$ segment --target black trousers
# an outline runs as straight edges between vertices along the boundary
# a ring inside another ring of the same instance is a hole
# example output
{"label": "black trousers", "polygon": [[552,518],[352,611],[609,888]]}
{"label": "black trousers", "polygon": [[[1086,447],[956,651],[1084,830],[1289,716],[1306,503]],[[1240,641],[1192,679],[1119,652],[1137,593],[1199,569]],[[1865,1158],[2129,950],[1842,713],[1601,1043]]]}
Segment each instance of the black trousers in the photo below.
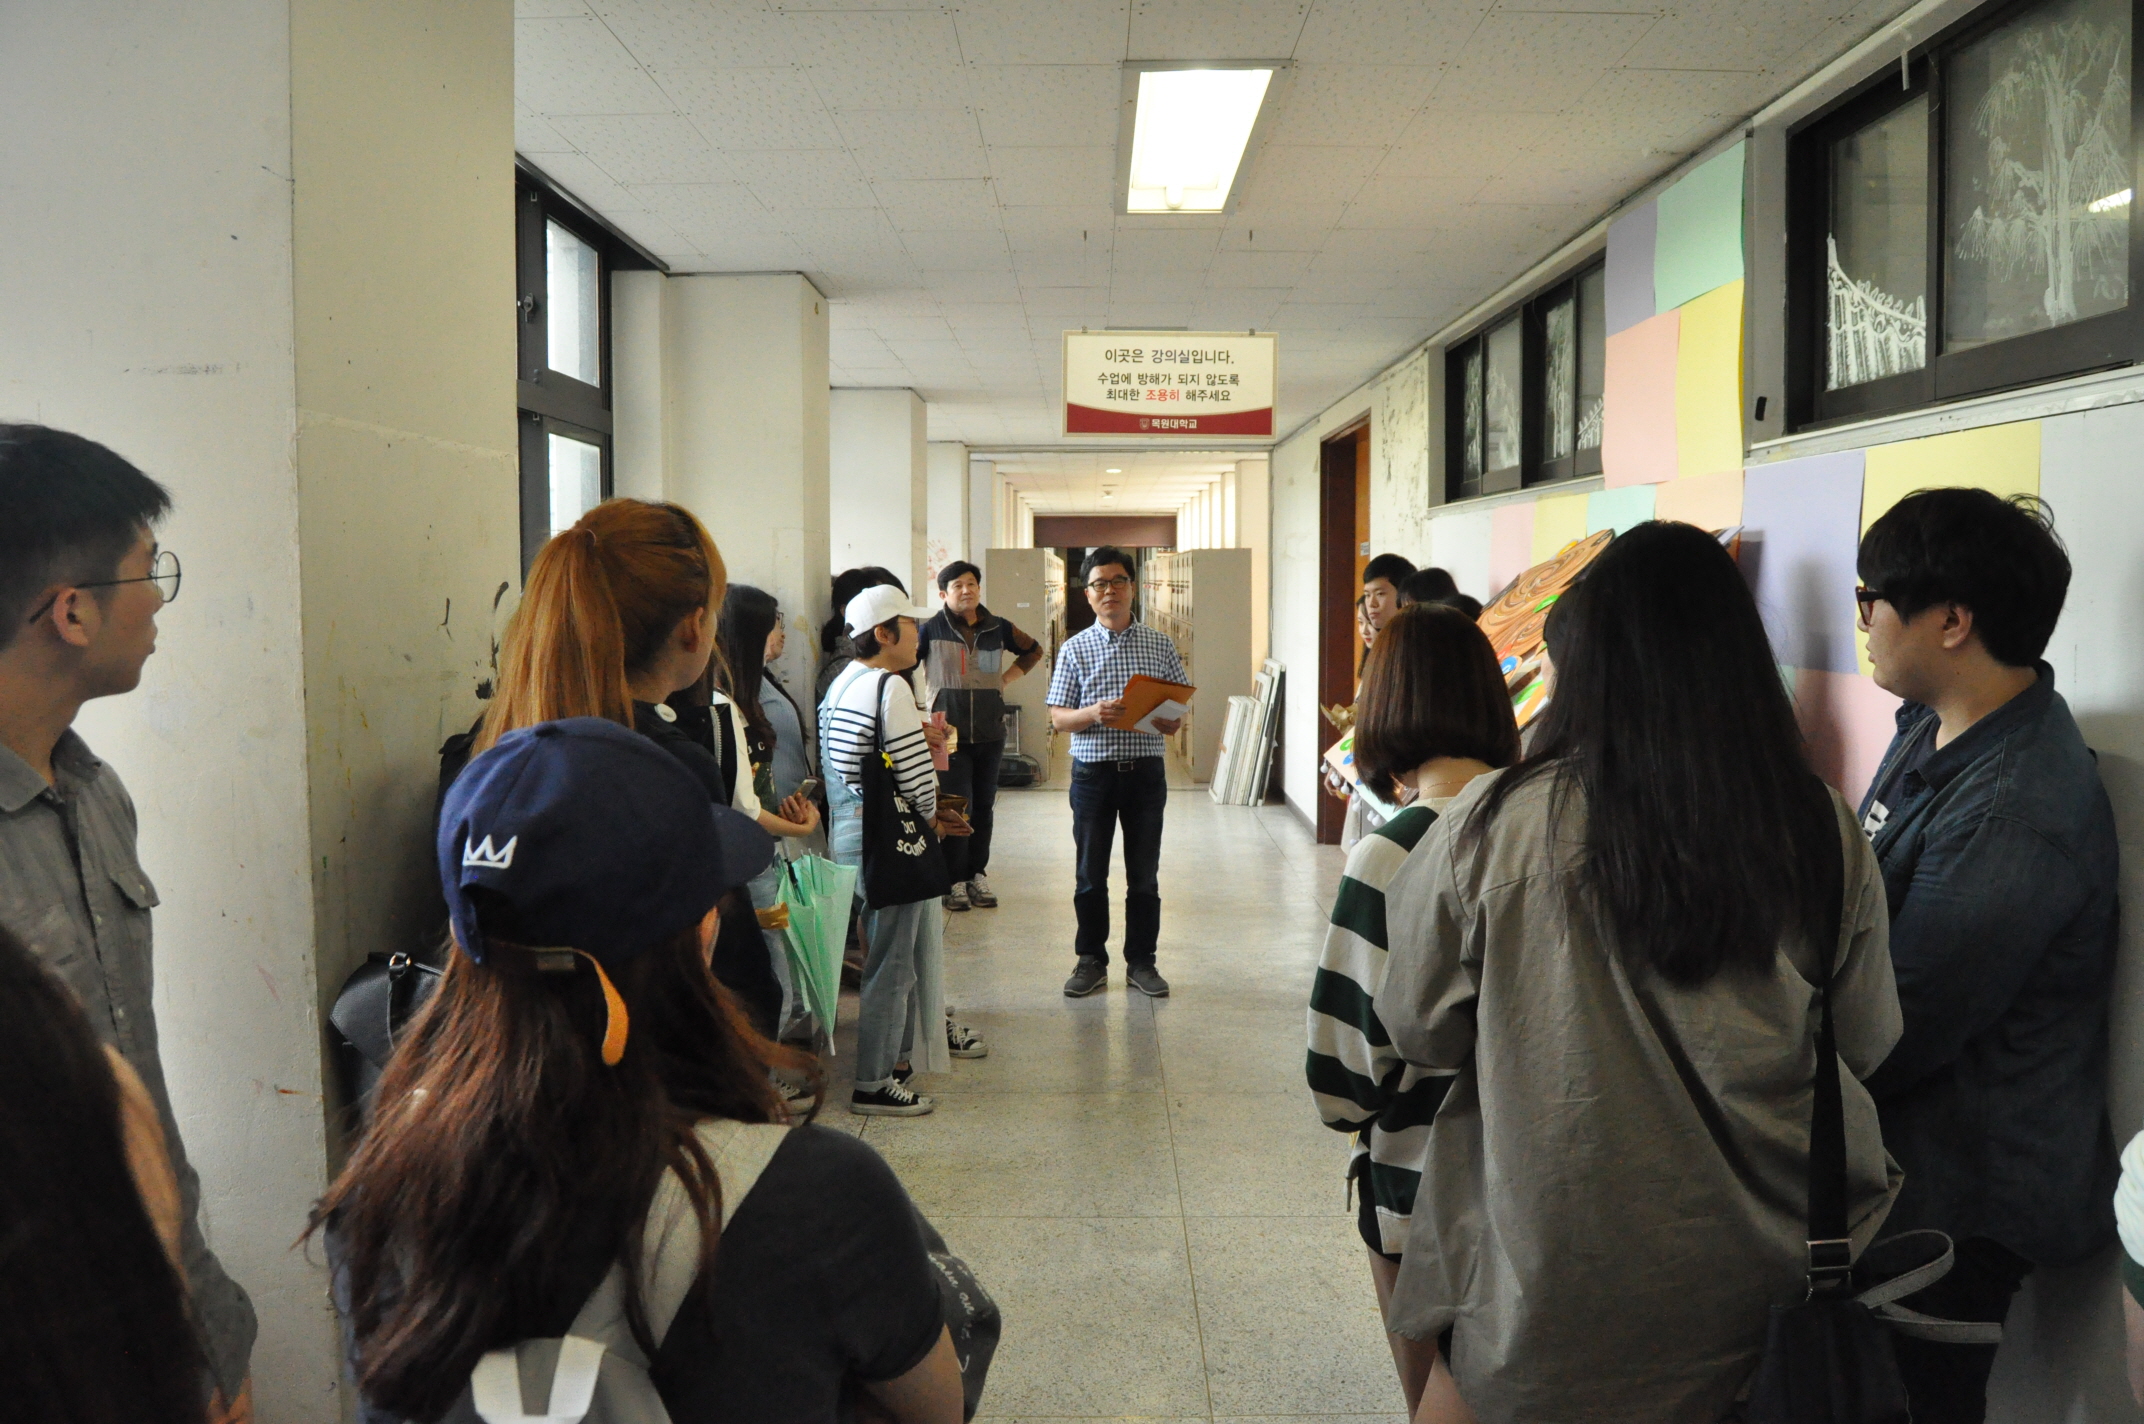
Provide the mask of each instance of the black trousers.
{"label": "black trousers", "polygon": [[[1951,1345],[1919,1340],[1893,1333],[1895,1352],[1908,1393],[1914,1424],[1983,1424],[1986,1413],[1986,1388],[1998,1347]],[[1953,1270],[1933,1285],[1902,1300],[1905,1307],[1952,1320],[2002,1322],[2032,1264],[1989,1238],[1970,1238],[1956,1242]]]}
{"label": "black trousers", "polygon": [[948,869],[956,885],[987,872],[994,821],[994,808],[1000,765],[1005,748],[1004,741],[970,743],[964,739],[950,756],[948,769],[939,775],[940,791],[964,796],[969,804],[965,815],[975,831],[972,836],[947,838],[942,842]]}
{"label": "black trousers", "polygon": [[1168,787],[1164,759],[1157,755],[1118,761],[1093,763],[1074,760],[1070,797],[1077,854],[1077,875],[1074,902],[1077,920],[1076,955],[1107,960],[1110,923],[1108,876],[1116,829],[1122,822],[1126,874],[1124,958],[1128,964],[1154,964],[1160,915],[1158,867]]}

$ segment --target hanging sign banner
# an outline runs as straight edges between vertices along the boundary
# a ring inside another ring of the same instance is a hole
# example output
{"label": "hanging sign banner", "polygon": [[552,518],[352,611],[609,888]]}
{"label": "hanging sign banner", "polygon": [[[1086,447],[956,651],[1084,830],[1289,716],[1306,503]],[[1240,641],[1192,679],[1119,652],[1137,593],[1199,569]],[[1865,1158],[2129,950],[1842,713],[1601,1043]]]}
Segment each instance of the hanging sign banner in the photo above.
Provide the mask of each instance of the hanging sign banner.
{"label": "hanging sign banner", "polygon": [[1271,334],[1107,331],[1064,332],[1064,433],[1154,438],[1273,437],[1277,339]]}

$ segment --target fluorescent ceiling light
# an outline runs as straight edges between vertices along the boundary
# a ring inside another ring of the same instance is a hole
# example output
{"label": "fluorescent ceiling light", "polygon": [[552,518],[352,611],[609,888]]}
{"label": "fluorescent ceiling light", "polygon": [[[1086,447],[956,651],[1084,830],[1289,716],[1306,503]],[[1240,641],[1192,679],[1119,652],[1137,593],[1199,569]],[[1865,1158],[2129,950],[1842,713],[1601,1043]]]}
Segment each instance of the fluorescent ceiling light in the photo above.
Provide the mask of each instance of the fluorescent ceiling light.
{"label": "fluorescent ceiling light", "polygon": [[1127,200],[1128,213],[1223,212],[1274,72],[1268,68],[1144,70],[1139,78]]}
{"label": "fluorescent ceiling light", "polygon": [[1114,475],[1123,473],[1121,468],[1112,467],[1105,469],[1104,473]]}

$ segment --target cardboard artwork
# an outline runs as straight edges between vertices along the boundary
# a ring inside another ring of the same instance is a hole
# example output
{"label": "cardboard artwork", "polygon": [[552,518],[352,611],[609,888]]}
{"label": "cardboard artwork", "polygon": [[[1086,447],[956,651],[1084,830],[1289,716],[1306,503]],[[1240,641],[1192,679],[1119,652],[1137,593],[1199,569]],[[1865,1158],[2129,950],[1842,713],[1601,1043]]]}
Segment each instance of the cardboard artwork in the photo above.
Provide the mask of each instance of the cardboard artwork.
{"label": "cardboard artwork", "polygon": [[1478,622],[1495,652],[1512,698],[1516,720],[1522,728],[1547,704],[1545,626],[1548,611],[1615,536],[1612,530],[1604,529],[1572,542],[1551,558],[1524,571],[1485,608]]}

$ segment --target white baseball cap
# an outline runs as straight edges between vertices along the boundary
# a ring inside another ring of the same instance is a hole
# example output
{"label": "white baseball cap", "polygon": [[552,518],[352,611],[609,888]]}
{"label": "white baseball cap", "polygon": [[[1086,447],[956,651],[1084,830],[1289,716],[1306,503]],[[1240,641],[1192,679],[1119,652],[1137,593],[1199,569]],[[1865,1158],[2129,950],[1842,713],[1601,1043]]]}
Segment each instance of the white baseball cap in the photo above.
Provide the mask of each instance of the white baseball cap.
{"label": "white baseball cap", "polygon": [[895,618],[908,617],[923,620],[934,617],[934,610],[913,606],[908,596],[897,585],[885,584],[868,588],[856,595],[847,605],[844,615],[849,634],[858,636]]}

